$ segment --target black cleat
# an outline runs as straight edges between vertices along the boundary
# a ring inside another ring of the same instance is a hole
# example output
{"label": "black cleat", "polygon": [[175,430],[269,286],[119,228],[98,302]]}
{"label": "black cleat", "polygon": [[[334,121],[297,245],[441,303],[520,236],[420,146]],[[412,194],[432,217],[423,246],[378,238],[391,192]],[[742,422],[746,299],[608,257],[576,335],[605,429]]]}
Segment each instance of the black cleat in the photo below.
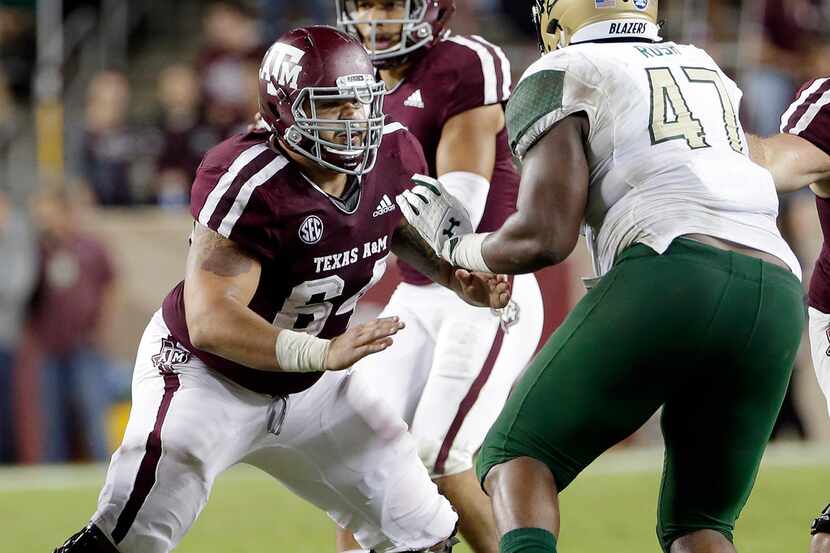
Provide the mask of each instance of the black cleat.
{"label": "black cleat", "polygon": [[61,546],[56,549],[53,553],[120,553],[118,550],[95,524],[91,523],[80,531],[72,536]]}
{"label": "black cleat", "polygon": [[811,526],[811,535],[815,535],[819,533],[830,533],[830,503],[819,516],[813,522]]}

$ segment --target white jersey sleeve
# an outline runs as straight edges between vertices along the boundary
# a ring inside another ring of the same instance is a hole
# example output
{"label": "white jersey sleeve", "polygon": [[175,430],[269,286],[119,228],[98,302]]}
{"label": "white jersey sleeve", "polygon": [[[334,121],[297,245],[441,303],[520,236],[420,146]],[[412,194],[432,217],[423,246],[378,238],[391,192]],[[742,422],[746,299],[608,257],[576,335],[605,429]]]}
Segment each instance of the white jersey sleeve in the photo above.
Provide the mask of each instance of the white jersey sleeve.
{"label": "white jersey sleeve", "polygon": [[536,142],[559,121],[573,114],[582,112],[588,116],[592,130],[596,125],[603,99],[601,74],[588,60],[578,53],[567,50],[561,50],[552,55],[545,56],[528,68],[517,86],[507,107],[506,114],[510,145],[516,155],[521,159]]}

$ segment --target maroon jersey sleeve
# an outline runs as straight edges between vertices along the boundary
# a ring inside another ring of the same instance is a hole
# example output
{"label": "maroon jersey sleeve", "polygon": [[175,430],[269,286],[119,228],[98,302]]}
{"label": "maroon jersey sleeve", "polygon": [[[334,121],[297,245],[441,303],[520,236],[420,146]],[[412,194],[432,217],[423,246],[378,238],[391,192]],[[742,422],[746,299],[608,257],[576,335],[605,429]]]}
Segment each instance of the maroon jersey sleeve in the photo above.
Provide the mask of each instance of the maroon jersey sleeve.
{"label": "maroon jersey sleeve", "polygon": [[441,63],[446,64],[444,81],[449,89],[447,95],[448,101],[444,116],[445,121],[458,114],[482,106],[505,102],[509,99],[512,85],[510,64],[504,52],[497,46],[476,35],[468,37],[457,35],[449,38],[438,44],[448,52],[440,52]]}
{"label": "maroon jersey sleeve", "polygon": [[276,204],[262,187],[287,165],[287,160],[269,148],[266,142],[259,140],[251,140],[252,133],[231,138],[209,151],[197,171],[191,194],[191,213],[198,222],[231,240],[263,261],[274,261],[279,249],[274,222],[278,216]]}
{"label": "maroon jersey sleeve", "polygon": [[781,132],[799,136],[809,141],[830,155],[830,77],[813,80],[805,84],[798,93],[795,101],[785,113],[782,118]]}
{"label": "maroon jersey sleeve", "polygon": [[378,172],[390,175],[394,182],[387,184],[391,190],[396,195],[413,186],[411,179],[414,174],[430,175],[429,170],[421,144],[415,136],[399,123],[393,122],[384,127],[384,142],[393,144],[384,144],[384,151],[387,158],[381,162],[382,169]]}

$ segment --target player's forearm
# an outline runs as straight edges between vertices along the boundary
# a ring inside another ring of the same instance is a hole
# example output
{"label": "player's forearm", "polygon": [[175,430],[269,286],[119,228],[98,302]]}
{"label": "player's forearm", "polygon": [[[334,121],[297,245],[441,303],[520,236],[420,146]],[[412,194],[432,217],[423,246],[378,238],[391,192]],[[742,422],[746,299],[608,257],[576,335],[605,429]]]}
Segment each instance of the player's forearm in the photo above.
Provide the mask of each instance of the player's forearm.
{"label": "player's forearm", "polygon": [[521,213],[516,213],[507,220],[500,230],[489,235],[484,241],[481,248],[484,261],[492,272],[502,274],[519,274],[530,273],[561,262],[569,255],[573,248],[558,237],[550,221],[534,223],[526,220]]}
{"label": "player's forearm", "polygon": [[752,135],[748,135],[751,157],[754,162],[767,169],[772,174],[777,192],[790,192],[802,189],[830,175],[830,157],[807,141],[800,137],[788,134],[779,134],[766,138],[762,138]]}
{"label": "player's forearm", "polygon": [[187,310],[187,323],[191,341],[196,348],[254,369],[269,371],[280,371],[275,353],[276,342],[279,330],[246,306],[231,298],[220,298],[209,301],[202,301],[193,313]]}
{"label": "player's forearm", "polygon": [[416,230],[404,220],[394,233],[391,248],[395,255],[435,282],[449,288],[452,283],[452,266],[438,255],[420,236]]}

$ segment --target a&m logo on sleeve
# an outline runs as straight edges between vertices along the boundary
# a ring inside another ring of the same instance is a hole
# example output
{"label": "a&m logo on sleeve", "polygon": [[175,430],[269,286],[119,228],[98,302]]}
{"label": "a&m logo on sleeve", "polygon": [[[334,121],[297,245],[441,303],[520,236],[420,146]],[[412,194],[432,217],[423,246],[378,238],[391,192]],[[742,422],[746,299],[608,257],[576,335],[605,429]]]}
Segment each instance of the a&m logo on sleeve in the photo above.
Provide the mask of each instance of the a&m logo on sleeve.
{"label": "a&m logo on sleeve", "polygon": [[323,223],[321,219],[315,215],[311,215],[306,217],[300,227],[298,233],[301,240],[306,244],[313,245],[321,240],[323,232]]}
{"label": "a&m logo on sleeve", "polygon": [[641,10],[645,10],[648,6],[649,4],[649,0],[633,0],[635,7]]}

